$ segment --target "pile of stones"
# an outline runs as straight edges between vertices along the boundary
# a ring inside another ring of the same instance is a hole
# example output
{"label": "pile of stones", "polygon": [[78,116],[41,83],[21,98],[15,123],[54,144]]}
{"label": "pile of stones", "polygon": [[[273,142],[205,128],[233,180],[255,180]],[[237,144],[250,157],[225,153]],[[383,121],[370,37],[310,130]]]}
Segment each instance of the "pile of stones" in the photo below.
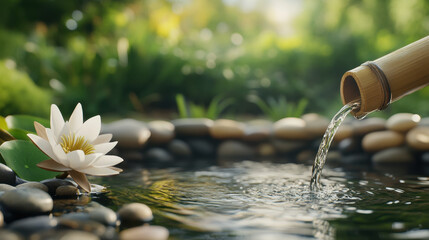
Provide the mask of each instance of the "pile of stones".
{"label": "pile of stones", "polygon": [[[139,161],[152,160],[160,162],[169,162],[180,159],[188,159],[202,157],[224,159],[236,158],[241,159],[270,158],[282,157],[294,161],[312,163],[316,154],[320,142],[329,123],[329,119],[314,113],[310,113],[297,118],[288,117],[275,122],[264,120],[257,120],[242,122],[226,119],[211,120],[202,118],[144,122],[132,119],[125,119],[103,125],[103,132],[113,133],[114,139],[119,141],[116,152],[127,160]],[[363,120],[356,120],[352,117],[347,118],[336,134],[328,159],[343,161],[348,163],[371,160],[376,163],[389,162],[413,162],[423,156],[424,161],[429,161],[429,119],[421,119],[420,115],[405,113],[399,113],[387,119],[369,117]]]}
{"label": "pile of stones", "polygon": [[[17,177],[9,167],[0,163],[0,240],[18,240],[22,239],[41,240],[49,239],[110,240],[118,239],[123,240],[138,239],[149,240],[166,240],[169,235],[168,229],[161,226],[154,226],[149,224],[153,217],[151,209],[142,203],[131,203],[124,205],[116,212],[91,200],[91,196],[87,194],[80,194],[81,189],[70,179],[50,179],[39,182],[28,182]],[[101,189],[101,186],[93,185],[93,189]]]}

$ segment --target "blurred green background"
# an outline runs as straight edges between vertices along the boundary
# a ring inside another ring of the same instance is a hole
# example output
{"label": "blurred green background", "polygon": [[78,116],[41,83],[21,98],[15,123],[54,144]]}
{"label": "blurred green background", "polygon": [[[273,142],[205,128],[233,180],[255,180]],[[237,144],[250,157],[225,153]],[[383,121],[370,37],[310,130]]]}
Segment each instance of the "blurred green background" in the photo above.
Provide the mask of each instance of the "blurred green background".
{"label": "blurred green background", "polygon": [[[50,102],[58,104],[64,113],[70,114],[77,102],[82,102],[86,115],[109,114],[121,116],[136,112],[144,116],[178,117],[177,97],[203,109],[222,101],[222,116],[231,117],[271,114],[275,119],[284,108],[291,108],[284,113],[299,114],[305,104],[304,112],[315,112],[330,116],[341,107],[339,84],[342,74],[368,60],[373,60],[427,35],[429,31],[429,0],[331,0],[327,1],[271,0],[85,0],[64,1],[44,0],[3,0],[0,10],[0,115],[17,114],[48,115]],[[429,116],[429,89],[426,88],[399,101],[381,114],[387,115],[396,112],[412,112]]]}

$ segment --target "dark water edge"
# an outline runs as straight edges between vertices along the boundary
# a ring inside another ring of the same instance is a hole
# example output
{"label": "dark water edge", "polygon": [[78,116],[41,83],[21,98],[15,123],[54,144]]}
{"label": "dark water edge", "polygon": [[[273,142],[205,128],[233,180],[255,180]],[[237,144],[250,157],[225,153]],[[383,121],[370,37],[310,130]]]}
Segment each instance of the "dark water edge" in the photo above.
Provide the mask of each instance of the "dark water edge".
{"label": "dark water edge", "polygon": [[357,165],[331,164],[325,167],[321,182],[323,189],[317,192],[310,192],[309,187],[312,166],[298,163],[285,163],[280,161],[191,160],[193,161],[178,161],[170,167],[147,164],[148,169],[138,164],[125,165],[125,172],[116,177],[92,178],[91,182],[107,186],[111,193],[91,199],[115,210],[127,202],[142,202],[151,207],[155,216],[153,224],[165,226],[170,230],[170,239],[429,239],[429,178],[424,166],[400,165],[388,165],[374,166],[369,163]]}

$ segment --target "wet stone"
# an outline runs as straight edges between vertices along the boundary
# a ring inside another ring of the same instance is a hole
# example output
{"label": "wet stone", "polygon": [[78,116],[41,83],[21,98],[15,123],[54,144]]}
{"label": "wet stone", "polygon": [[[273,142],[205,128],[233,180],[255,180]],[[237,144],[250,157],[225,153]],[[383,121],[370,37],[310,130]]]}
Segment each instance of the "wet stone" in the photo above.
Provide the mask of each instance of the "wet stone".
{"label": "wet stone", "polygon": [[119,209],[117,213],[121,221],[121,225],[126,226],[135,226],[143,224],[143,223],[151,221],[153,218],[152,212],[150,208],[144,204],[140,203],[129,203],[131,204],[126,204]]}
{"label": "wet stone", "polygon": [[389,148],[382,151],[378,152],[372,156],[372,162],[377,164],[388,163],[410,163],[414,162],[414,158],[408,148],[404,147],[396,147],[394,148]]}
{"label": "wet stone", "polygon": [[313,136],[313,138],[322,138],[329,124],[329,119],[325,118],[325,117],[315,113],[307,113],[309,114],[304,114],[301,118],[305,121],[306,125],[306,129],[309,134]]}
{"label": "wet stone", "polygon": [[422,118],[418,124],[418,126],[420,126],[429,127],[429,117],[425,117],[423,118]]}
{"label": "wet stone", "polygon": [[16,177],[16,175],[14,171],[10,168],[4,164],[0,163],[0,183],[11,185],[15,185]]}
{"label": "wet stone", "polygon": [[192,153],[191,149],[187,143],[182,140],[176,139],[174,140],[173,140],[168,144],[168,148],[169,152],[178,157],[184,157],[186,158],[191,156],[192,154]]}
{"label": "wet stone", "polygon": [[352,125],[348,124],[342,124],[338,129],[335,135],[333,140],[334,142],[338,142],[347,138],[350,138],[354,136],[354,132],[355,128]]}
{"label": "wet stone", "polygon": [[423,164],[428,165],[429,163],[429,152],[423,152],[425,153],[421,154],[421,159],[422,163],[425,163]]}
{"label": "wet stone", "polygon": [[293,152],[300,150],[304,148],[308,145],[308,142],[306,141],[300,141],[275,139],[272,142],[273,145],[277,151],[277,152],[285,154]]}
{"label": "wet stone", "polygon": [[160,162],[169,162],[173,160],[173,158],[171,154],[169,152],[162,148],[159,148],[155,147],[157,148],[152,148],[148,150],[145,154],[145,158],[146,158],[153,161]]}
{"label": "wet stone", "polygon": [[58,239],[63,240],[97,240],[101,239],[98,236],[91,233],[82,231],[74,230],[47,230],[49,231],[45,231],[38,233],[32,234],[30,237],[31,240],[54,240]]}
{"label": "wet stone", "polygon": [[406,136],[406,141],[408,145],[409,146],[414,149],[421,151],[428,151],[429,149],[429,127],[427,127],[419,126],[409,131]]}
{"label": "wet stone", "polygon": [[405,141],[405,137],[404,135],[394,131],[387,130],[385,131],[373,132],[366,135],[364,137],[362,140],[362,146],[365,151],[370,152],[374,152],[382,150],[389,148],[401,146]]}
{"label": "wet stone", "polygon": [[7,191],[16,189],[16,187],[6,184],[0,184],[0,192],[5,192]]}
{"label": "wet stone", "polygon": [[193,155],[198,156],[210,157],[214,156],[215,153],[215,149],[214,144],[210,141],[206,139],[202,138],[194,138],[186,141],[190,147],[192,151]]}
{"label": "wet stone", "polygon": [[47,179],[40,182],[44,184],[48,187],[48,192],[50,195],[54,195],[56,193],[56,189],[60,186],[77,186],[77,184],[69,180],[65,179]]}
{"label": "wet stone", "polygon": [[0,210],[0,227],[2,227],[4,223],[4,219],[3,214]]}
{"label": "wet stone", "polygon": [[255,156],[255,150],[249,146],[242,142],[233,140],[229,140],[222,142],[219,146],[217,152],[217,156],[223,158],[221,157],[228,158],[250,158]]}
{"label": "wet stone", "polygon": [[164,144],[170,142],[175,136],[175,130],[174,126],[171,122],[159,120],[155,120],[157,121],[152,121],[148,123],[148,126],[151,133],[151,135],[149,139],[150,143],[159,144]]}
{"label": "wet stone", "polygon": [[102,224],[98,222],[89,219],[89,215],[84,213],[69,213],[71,214],[66,214],[59,218],[58,221],[58,226],[61,228],[75,230],[88,232],[94,234],[98,236],[103,236],[106,231],[106,227]]}
{"label": "wet stone", "polygon": [[271,137],[272,133],[272,129],[271,125],[267,126],[268,125],[248,125],[246,126],[244,135],[243,140],[249,142],[260,142],[268,140]]}
{"label": "wet stone", "polygon": [[38,216],[36,217],[25,218],[23,219],[17,220],[8,225],[8,229],[21,234],[26,235],[30,235],[34,233],[47,230],[52,229],[56,227],[58,223],[56,218],[52,218],[48,216]]}
{"label": "wet stone", "polygon": [[59,186],[56,190],[55,195],[58,197],[76,197],[79,193],[79,189],[77,187],[69,185],[65,185],[67,186]]}
{"label": "wet stone", "polygon": [[36,188],[41,190],[45,192],[48,192],[48,188],[45,184],[38,182],[25,182],[27,183],[20,184],[16,186],[17,189],[28,188]]}
{"label": "wet stone", "polygon": [[215,139],[240,139],[244,137],[245,133],[245,124],[233,120],[225,119],[217,119],[219,120],[215,120],[209,131],[210,131],[210,135]]}
{"label": "wet stone", "polygon": [[29,181],[22,179],[17,176],[16,179],[15,185],[18,185],[29,182]]}
{"label": "wet stone", "polygon": [[90,219],[105,225],[108,226],[116,226],[118,222],[117,214],[112,210],[108,208],[104,207],[98,207],[88,211],[89,219]]}
{"label": "wet stone", "polygon": [[20,189],[11,190],[6,192],[0,196],[0,200],[3,206],[12,213],[16,213],[24,215],[35,215],[44,214],[50,212],[53,208],[53,200],[49,194],[39,189],[24,188]]}
{"label": "wet stone", "polygon": [[420,121],[421,117],[420,116],[416,114],[406,113],[399,113],[392,116],[387,120],[386,124],[387,128],[393,131],[404,132],[406,132],[418,125]]}
{"label": "wet stone", "polygon": [[205,118],[185,118],[181,119],[177,119],[172,121],[173,126],[174,124],[176,134],[182,136],[207,136],[209,135],[209,131],[213,124],[213,120],[212,120]]}
{"label": "wet stone", "polygon": [[341,153],[346,154],[354,153],[362,151],[361,142],[359,139],[355,138],[348,138],[344,139],[338,143],[338,149],[339,149]]}
{"label": "wet stone", "polygon": [[146,143],[150,137],[151,133],[149,129],[145,123],[132,119],[122,119],[102,126],[102,133],[111,133],[114,141],[118,141],[117,147],[121,149],[139,149],[143,147]]}
{"label": "wet stone", "polygon": [[24,240],[24,237],[21,235],[15,232],[3,229],[0,229],[0,235],[2,240]]}
{"label": "wet stone", "polygon": [[274,146],[272,144],[268,143],[262,143],[257,146],[258,155],[261,156],[272,156],[276,155],[276,150]]}
{"label": "wet stone", "polygon": [[123,240],[131,240],[135,239],[144,240],[167,240],[169,235],[169,234],[168,230],[164,227],[160,226],[152,226],[147,225],[143,226],[137,227],[127,229],[120,232],[120,239]]}
{"label": "wet stone", "polygon": [[275,137],[282,139],[303,140],[308,140],[313,138],[313,136],[307,132],[306,123],[305,121],[299,118],[290,117],[281,119],[274,123],[273,128]]}
{"label": "wet stone", "polygon": [[360,136],[373,132],[377,131],[381,131],[386,129],[386,120],[381,118],[371,117],[373,118],[368,118],[358,121],[354,121],[354,131],[355,135]]}
{"label": "wet stone", "polygon": [[348,155],[344,156],[341,158],[341,162],[348,165],[357,164],[367,164],[370,160],[370,158],[368,154],[364,153],[355,153]]}

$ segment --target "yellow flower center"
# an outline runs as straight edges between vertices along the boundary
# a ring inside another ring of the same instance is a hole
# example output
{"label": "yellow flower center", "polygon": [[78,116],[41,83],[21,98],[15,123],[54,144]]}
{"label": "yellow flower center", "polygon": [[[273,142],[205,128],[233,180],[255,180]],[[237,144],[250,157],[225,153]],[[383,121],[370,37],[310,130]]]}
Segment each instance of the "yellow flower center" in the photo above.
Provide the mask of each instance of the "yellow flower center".
{"label": "yellow flower center", "polygon": [[89,143],[88,142],[83,136],[77,137],[73,134],[69,134],[68,136],[63,135],[62,137],[61,135],[61,142],[60,144],[66,154],[73,151],[77,150],[81,150],[87,155],[91,154],[95,152],[95,149],[93,145]]}

